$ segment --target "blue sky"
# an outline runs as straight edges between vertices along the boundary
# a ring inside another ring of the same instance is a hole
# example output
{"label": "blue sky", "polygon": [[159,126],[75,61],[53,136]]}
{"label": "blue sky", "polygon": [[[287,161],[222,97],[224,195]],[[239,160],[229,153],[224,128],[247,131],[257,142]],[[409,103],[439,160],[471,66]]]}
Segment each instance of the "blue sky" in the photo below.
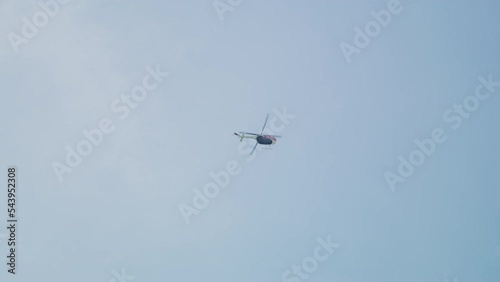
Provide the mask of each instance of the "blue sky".
{"label": "blue sky", "polygon": [[[442,118],[443,113],[474,93],[480,75],[499,82],[500,6],[496,1],[401,1],[402,11],[348,63],[339,46],[343,42],[354,44],[355,27],[363,28],[372,18],[370,12],[385,9],[390,1],[243,1],[220,19],[211,1],[87,1],[71,0],[16,53],[8,39],[8,33],[21,34],[22,18],[41,10],[36,1],[1,1],[0,42],[3,136],[0,158],[3,167],[13,164],[19,168],[18,214],[19,222],[18,274],[13,278],[3,266],[0,272],[1,281],[113,281],[115,272],[124,269],[138,281],[283,281],[282,274],[313,254],[319,238],[329,238],[341,246],[308,277],[307,281],[346,282],[497,281],[500,274],[500,214],[497,169],[498,160],[500,87],[455,131]],[[233,131],[259,131],[267,113],[285,110],[296,116],[284,128],[274,150],[259,150],[251,162],[241,151]],[[96,128],[103,118],[110,118],[116,128],[60,183],[50,164],[65,161],[65,146],[75,147],[84,137],[81,131]],[[443,128],[448,137],[393,193],[386,183],[384,172],[397,170],[400,155],[406,158],[417,148],[413,140],[429,138],[434,128]],[[194,189],[201,189],[212,181],[208,173],[222,171],[234,160],[242,171],[187,225],[179,209],[180,203],[191,204]],[[110,103],[143,82],[148,66],[170,73],[123,121],[110,108]],[[0,210],[6,211],[5,192],[1,192]],[[0,242],[0,252],[5,259],[5,241]],[[7,212],[0,212],[0,221],[5,222]]]}

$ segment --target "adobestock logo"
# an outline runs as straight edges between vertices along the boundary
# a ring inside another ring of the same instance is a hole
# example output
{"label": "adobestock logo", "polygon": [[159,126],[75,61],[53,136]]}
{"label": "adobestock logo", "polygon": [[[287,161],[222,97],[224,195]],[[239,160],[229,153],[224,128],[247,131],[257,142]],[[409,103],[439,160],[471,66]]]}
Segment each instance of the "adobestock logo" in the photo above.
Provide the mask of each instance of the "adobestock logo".
{"label": "adobestock logo", "polygon": [[208,207],[210,203],[210,199],[216,198],[220,193],[221,189],[225,189],[229,184],[232,176],[238,176],[242,171],[240,164],[236,161],[229,161],[226,166],[225,170],[220,171],[216,173],[210,171],[209,175],[212,180],[213,181],[206,184],[201,191],[198,189],[193,189],[194,195],[192,201],[192,206],[182,203],[179,205],[179,209],[186,223],[189,224],[190,222],[190,217],[193,215],[198,215],[200,211]]}
{"label": "adobestock logo", "polygon": [[300,282],[309,279],[311,274],[315,272],[318,268],[320,263],[325,261],[333,254],[334,250],[340,247],[340,244],[335,243],[331,241],[331,237],[332,236],[328,235],[326,241],[319,237],[316,240],[318,244],[315,248],[312,255],[307,257],[303,259],[300,265],[293,265],[290,270],[286,270],[282,275],[282,282]]}
{"label": "adobestock logo", "polygon": [[34,38],[38,33],[40,28],[45,27],[49,22],[50,18],[54,18],[60,11],[62,5],[69,3],[69,0],[50,0],[46,1],[40,1],[39,5],[41,9],[37,11],[32,15],[31,20],[26,17],[22,17],[21,20],[23,24],[21,28],[21,36],[13,32],[8,33],[7,37],[15,53],[19,53],[19,48],[21,44],[28,44],[30,39]]}
{"label": "adobestock logo", "polygon": [[216,0],[213,2],[213,6],[220,20],[220,21],[224,21],[224,14],[227,12],[231,12],[244,1],[242,0]]}
{"label": "adobestock logo", "polygon": [[[95,147],[99,146],[104,140],[106,134],[112,133],[115,129],[115,124],[112,119],[108,117],[104,117],[98,122],[98,127],[88,130],[82,130],[82,135],[85,137],[76,143],[75,149],[69,145],[65,146],[66,155],[64,164],[60,162],[55,161],[51,164],[55,174],[61,184],[64,175],[71,172],[83,162],[84,158],[90,155]],[[158,64],[155,71],[149,66],[146,67],[147,74],[142,78],[142,84],[132,88],[129,94],[122,93],[119,98],[114,99],[110,105],[110,111],[118,115],[118,119],[123,120],[129,116],[132,110],[136,109],[139,105],[142,102],[148,97],[149,93],[156,89],[159,85],[169,74],[161,71]]]}
{"label": "adobestock logo", "polygon": [[399,164],[397,168],[397,174],[387,170],[384,174],[387,183],[392,192],[396,191],[395,190],[395,185],[399,182],[404,182],[406,177],[407,178],[414,174],[415,168],[422,165],[425,161],[427,157],[431,156],[435,152],[437,144],[444,143],[448,137],[442,128],[435,128],[431,134],[431,138],[426,138],[422,140],[415,139],[414,143],[418,148],[409,153],[408,159],[407,159],[401,155],[398,158]]}
{"label": "adobestock logo", "polygon": [[353,60],[351,58],[353,54],[360,54],[362,49],[367,48],[370,44],[372,39],[380,35],[382,28],[385,28],[391,23],[393,15],[396,15],[402,12],[403,8],[399,0],[390,0],[387,4],[387,9],[383,9],[377,12],[371,11],[370,13],[373,18],[373,20],[366,23],[363,30],[357,26],[353,28],[355,33],[353,40],[354,46],[348,43],[344,42],[340,42],[340,48],[348,64]]}
{"label": "adobestock logo", "polygon": [[[445,128],[437,127],[432,130],[430,137],[422,140],[416,139],[414,142],[417,148],[408,154],[408,159],[402,156],[398,156],[399,163],[397,167],[396,173],[389,171],[384,172],[384,177],[388,186],[392,192],[395,192],[396,184],[405,182],[407,178],[413,175],[418,167],[424,164],[427,158],[433,155],[436,151],[438,144],[444,144],[448,139]],[[495,92],[496,88],[500,87],[500,81],[494,81],[490,73],[487,78],[480,76],[478,77],[479,83],[475,88],[474,94],[466,96],[461,103],[455,103],[452,108],[445,110],[442,116],[444,122],[451,125],[451,130],[458,130],[462,125],[465,120],[471,118],[473,112],[479,109],[481,102],[487,100]]]}
{"label": "adobestock logo", "polygon": [[122,282],[131,281],[135,280],[135,276],[130,275],[126,274],[126,270],[127,269],[123,268],[121,269],[121,273],[115,270],[112,270],[113,278],[110,279],[109,282]]}

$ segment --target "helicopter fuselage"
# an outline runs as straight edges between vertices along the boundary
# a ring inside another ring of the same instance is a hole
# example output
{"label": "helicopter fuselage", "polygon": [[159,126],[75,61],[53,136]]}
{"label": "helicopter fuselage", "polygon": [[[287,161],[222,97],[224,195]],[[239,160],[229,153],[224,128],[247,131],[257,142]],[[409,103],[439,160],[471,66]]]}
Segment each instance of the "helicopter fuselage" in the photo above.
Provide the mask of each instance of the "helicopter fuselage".
{"label": "helicopter fuselage", "polygon": [[256,137],[256,141],[260,144],[265,145],[271,145],[275,143],[276,143],[276,138],[272,136],[266,135],[259,135]]}

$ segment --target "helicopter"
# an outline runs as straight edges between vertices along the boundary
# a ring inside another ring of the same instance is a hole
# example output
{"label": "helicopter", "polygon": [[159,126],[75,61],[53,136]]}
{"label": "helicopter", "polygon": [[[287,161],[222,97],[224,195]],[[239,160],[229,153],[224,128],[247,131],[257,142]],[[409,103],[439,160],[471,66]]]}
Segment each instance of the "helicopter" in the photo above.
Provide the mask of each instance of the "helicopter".
{"label": "helicopter", "polygon": [[252,150],[250,154],[251,155],[253,154],[258,144],[271,146],[277,142],[277,138],[281,138],[281,136],[279,135],[275,135],[263,134],[263,132],[266,126],[269,116],[269,114],[267,114],[265,121],[260,134],[256,133],[246,132],[241,131],[238,133],[234,132],[234,135],[240,137],[240,142],[241,142],[246,138],[251,139],[255,139],[256,141],[255,145]]}

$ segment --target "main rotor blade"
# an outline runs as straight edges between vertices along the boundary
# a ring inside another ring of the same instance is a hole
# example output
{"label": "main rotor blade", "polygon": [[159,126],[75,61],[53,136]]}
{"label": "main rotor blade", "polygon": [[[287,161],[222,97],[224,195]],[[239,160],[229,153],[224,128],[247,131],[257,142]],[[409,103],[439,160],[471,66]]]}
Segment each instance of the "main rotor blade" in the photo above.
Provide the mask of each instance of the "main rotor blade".
{"label": "main rotor blade", "polygon": [[269,114],[267,114],[264,125],[261,131],[261,135],[262,134],[266,126],[268,120]]}
{"label": "main rotor blade", "polygon": [[253,154],[258,144],[257,141],[253,149],[250,154],[251,156]]}

